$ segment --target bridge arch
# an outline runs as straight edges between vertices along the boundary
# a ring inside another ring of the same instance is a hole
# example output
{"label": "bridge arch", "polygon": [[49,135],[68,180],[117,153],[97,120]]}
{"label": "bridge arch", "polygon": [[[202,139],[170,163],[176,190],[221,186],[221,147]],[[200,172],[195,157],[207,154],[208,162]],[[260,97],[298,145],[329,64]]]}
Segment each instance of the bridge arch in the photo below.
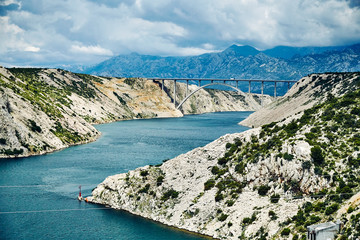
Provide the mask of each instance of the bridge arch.
{"label": "bridge arch", "polygon": [[179,110],[186,101],[193,95],[201,89],[202,89],[209,86],[216,85],[221,85],[229,87],[239,92],[243,92],[240,89],[233,86],[229,84],[224,83],[214,82],[215,83],[210,83],[197,88],[197,89],[192,92],[182,100],[178,106],[175,108]]}

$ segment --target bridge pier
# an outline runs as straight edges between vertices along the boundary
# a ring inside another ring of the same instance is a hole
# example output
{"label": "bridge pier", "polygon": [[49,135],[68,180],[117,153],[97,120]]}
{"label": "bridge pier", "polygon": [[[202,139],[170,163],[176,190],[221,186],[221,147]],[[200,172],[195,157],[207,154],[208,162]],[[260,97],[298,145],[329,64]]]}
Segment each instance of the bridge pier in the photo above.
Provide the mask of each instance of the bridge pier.
{"label": "bridge pier", "polygon": [[[274,97],[277,97],[277,82],[287,83],[287,90],[289,91],[291,86],[290,84],[298,81],[292,80],[262,80],[256,79],[258,80],[242,79],[203,79],[175,78],[149,78],[148,80],[155,81],[162,84],[161,89],[164,93],[165,85],[165,81],[173,81],[174,85],[173,94],[174,92],[173,101],[174,105],[176,105],[177,98],[176,93],[177,95],[177,90],[176,81],[186,81],[186,94],[185,99],[181,100],[181,102],[178,107],[182,105],[182,103],[200,89],[213,85],[224,85],[232,88],[239,91],[239,81],[246,82],[246,80],[249,84],[248,89],[248,93],[251,94],[251,82],[261,82],[261,106],[264,102],[264,82],[274,82]],[[193,91],[194,92],[189,92],[189,81],[194,81],[194,82],[198,81],[199,88]],[[206,84],[201,87],[201,81],[207,81],[212,83]],[[233,84],[227,84],[227,82],[235,82],[236,87],[233,86]]]}
{"label": "bridge pier", "polygon": [[277,82],[274,82],[274,97],[276,97],[276,92]]}
{"label": "bridge pier", "polygon": [[176,107],[176,80],[174,80],[174,104]]}
{"label": "bridge pier", "polygon": [[262,81],[261,84],[261,107],[263,104],[263,97],[264,85],[264,81]]}

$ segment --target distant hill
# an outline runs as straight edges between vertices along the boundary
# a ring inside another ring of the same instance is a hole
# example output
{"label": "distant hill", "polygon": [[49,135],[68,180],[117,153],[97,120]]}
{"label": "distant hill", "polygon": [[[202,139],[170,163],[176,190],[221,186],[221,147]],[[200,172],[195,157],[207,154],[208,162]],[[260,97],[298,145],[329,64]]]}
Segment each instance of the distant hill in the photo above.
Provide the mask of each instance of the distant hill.
{"label": "distant hill", "polygon": [[127,55],[120,55],[109,59],[94,66],[82,69],[81,72],[91,74],[103,76],[132,77],[170,77],[174,78],[178,77],[195,78],[227,78],[250,79],[298,79],[311,73],[334,72],[353,72],[360,71],[360,44],[341,47],[292,47],[280,46],[264,51],[260,51],[250,46],[241,46],[233,45],[221,52],[204,54],[198,56],[182,57],[165,57],[145,55],[134,53]]}

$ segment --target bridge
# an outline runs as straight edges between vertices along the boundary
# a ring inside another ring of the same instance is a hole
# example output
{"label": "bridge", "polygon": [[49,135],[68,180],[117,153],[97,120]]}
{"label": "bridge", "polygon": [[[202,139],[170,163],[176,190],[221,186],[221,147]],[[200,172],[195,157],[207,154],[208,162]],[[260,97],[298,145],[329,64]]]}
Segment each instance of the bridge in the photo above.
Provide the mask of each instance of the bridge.
{"label": "bridge", "polygon": [[[176,81],[186,81],[186,93],[185,97],[179,104],[176,108],[180,109],[184,102],[188,99],[199,90],[209,86],[216,85],[220,85],[229,87],[239,92],[243,92],[238,88],[238,82],[248,82],[248,93],[251,94],[251,82],[261,82],[261,98],[263,97],[264,91],[264,84],[269,82],[274,83],[274,97],[277,97],[276,93],[277,83],[288,83],[288,91],[290,88],[290,84],[298,81],[294,80],[266,80],[234,79],[216,79],[196,78],[147,78],[148,80],[157,81],[161,82],[162,91],[164,91],[164,81],[174,81],[174,97],[173,102],[176,107]],[[189,81],[197,82],[198,88],[189,94],[188,92]],[[202,86],[200,82],[206,82],[211,82]],[[228,84],[235,82],[235,86]]]}

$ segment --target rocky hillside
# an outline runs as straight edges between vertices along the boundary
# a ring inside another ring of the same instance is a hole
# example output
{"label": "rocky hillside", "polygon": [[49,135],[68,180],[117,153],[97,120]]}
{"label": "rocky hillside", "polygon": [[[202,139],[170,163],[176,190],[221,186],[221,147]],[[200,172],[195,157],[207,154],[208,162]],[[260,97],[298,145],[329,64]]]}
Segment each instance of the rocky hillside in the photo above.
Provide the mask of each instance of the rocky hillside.
{"label": "rocky hillside", "polygon": [[299,80],[286,94],[270,104],[252,114],[246,119],[239,124],[251,127],[256,127],[273,122],[276,122],[288,117],[292,117],[296,118],[300,116],[298,114],[311,107],[327,99],[328,94],[339,97],[355,88],[359,78],[360,73],[335,73],[333,74],[330,73],[326,74],[312,74]]}
{"label": "rocky hillside", "polygon": [[[15,68],[7,69],[0,66],[0,157],[19,157],[46,153],[76,144],[92,141],[101,134],[90,124],[140,118],[167,117],[179,117],[188,114],[218,111],[230,111],[253,110],[260,108],[260,98],[256,95],[236,94],[223,91],[209,90],[203,90],[193,97],[183,106],[182,111],[177,110],[171,101],[173,97],[171,91],[163,92],[159,83],[144,79],[114,78],[107,78],[81,74],[76,74],[58,69],[51,69]],[[184,84],[178,83],[177,100],[184,96]],[[264,102],[271,101],[271,97],[265,96]],[[174,89],[169,85],[167,89]]]}
{"label": "rocky hillside", "polygon": [[[327,94],[324,101],[298,114],[298,118],[287,118],[280,122],[276,122],[238,134],[226,135],[203,147],[198,148],[156,166],[145,166],[130,172],[109,177],[95,189],[88,199],[92,202],[108,205],[169,225],[221,239],[306,239],[306,226],[317,223],[341,219],[345,225],[337,239],[355,239],[360,236],[360,100],[360,79],[358,74],[353,80],[352,87],[340,96]],[[316,76],[314,84],[325,89],[330,81],[323,81]],[[342,79],[346,81],[355,76],[350,74],[348,79]]]}

